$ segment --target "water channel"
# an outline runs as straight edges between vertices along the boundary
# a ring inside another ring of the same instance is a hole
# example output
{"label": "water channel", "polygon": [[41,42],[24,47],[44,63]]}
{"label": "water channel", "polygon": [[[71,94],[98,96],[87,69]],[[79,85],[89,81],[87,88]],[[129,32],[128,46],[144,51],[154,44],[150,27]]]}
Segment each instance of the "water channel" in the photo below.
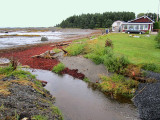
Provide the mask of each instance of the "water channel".
{"label": "water channel", "polygon": [[114,100],[109,98],[99,91],[98,90],[94,90],[88,87],[88,84],[83,81],[78,79],[74,79],[72,76],[66,75],[60,76],[50,71],[33,69],[33,70],[29,69],[29,71],[33,74],[37,76],[37,79],[47,81],[48,83],[45,87],[52,95],[56,97],[56,101],[55,105],[59,107],[60,111],[61,110],[65,120],[140,120],[138,116],[138,112],[136,108],[133,104],[124,103],[120,103]]}

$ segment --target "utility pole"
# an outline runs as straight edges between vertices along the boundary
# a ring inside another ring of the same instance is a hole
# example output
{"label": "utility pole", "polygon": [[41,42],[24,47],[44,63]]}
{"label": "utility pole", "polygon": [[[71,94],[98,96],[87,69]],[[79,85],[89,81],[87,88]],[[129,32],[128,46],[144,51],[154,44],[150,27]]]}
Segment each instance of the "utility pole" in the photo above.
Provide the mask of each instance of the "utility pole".
{"label": "utility pole", "polygon": [[159,16],[159,12],[160,0],[159,0],[158,9],[157,17],[157,21],[158,23]]}

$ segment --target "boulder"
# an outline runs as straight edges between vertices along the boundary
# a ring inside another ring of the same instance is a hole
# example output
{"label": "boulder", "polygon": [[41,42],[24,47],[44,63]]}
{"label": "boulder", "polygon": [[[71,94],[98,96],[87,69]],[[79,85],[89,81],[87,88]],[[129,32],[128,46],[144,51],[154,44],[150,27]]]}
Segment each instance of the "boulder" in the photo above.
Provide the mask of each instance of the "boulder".
{"label": "boulder", "polygon": [[46,37],[41,37],[41,41],[48,41],[48,38]]}

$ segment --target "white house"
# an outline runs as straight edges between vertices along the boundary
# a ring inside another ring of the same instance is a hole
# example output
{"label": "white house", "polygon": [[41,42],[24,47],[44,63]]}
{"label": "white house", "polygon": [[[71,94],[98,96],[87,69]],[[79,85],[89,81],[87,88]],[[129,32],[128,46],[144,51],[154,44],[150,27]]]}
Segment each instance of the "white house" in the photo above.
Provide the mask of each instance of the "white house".
{"label": "white house", "polygon": [[124,22],[119,20],[117,21],[115,21],[112,25],[112,31],[115,32],[121,32],[122,30],[122,25]]}

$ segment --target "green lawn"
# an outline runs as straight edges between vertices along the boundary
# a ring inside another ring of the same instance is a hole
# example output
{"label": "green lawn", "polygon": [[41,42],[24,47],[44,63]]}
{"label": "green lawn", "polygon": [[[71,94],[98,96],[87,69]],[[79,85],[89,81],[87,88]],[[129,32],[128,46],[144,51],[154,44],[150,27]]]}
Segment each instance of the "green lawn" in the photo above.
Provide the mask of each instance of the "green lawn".
{"label": "green lawn", "polygon": [[154,63],[160,66],[160,49],[156,49],[155,47],[156,41],[154,40],[155,36],[156,35],[152,35],[149,37],[144,37],[147,35],[142,35],[136,34],[136,36],[140,36],[140,38],[135,38],[131,37],[130,38],[128,34],[121,34],[116,33],[118,34],[110,34],[106,36],[111,39],[113,42],[114,47],[114,51],[118,54],[123,54],[128,57],[128,58],[133,64],[150,63]]}

